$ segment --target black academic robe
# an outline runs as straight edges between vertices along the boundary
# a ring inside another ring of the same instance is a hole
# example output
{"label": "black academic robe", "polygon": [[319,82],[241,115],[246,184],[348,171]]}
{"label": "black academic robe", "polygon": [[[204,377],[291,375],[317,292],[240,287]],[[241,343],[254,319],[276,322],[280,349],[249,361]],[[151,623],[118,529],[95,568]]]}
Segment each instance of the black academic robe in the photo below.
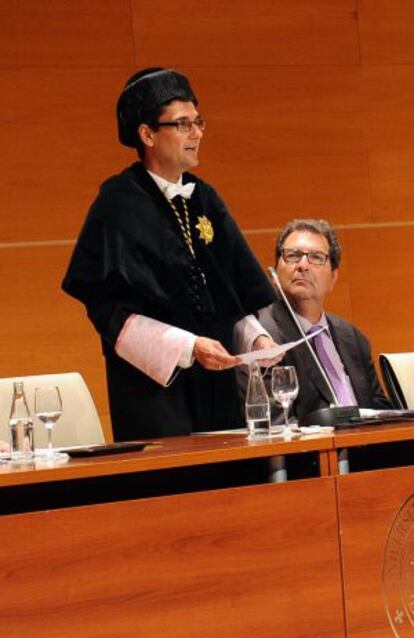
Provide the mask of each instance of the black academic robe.
{"label": "black academic robe", "polygon": [[[243,423],[236,391],[235,374],[233,370],[218,373],[205,370],[196,363],[190,369],[182,370],[171,386],[164,388],[116,355],[114,347],[125,320],[131,313],[142,314],[200,335],[219,340],[228,350],[232,352],[232,329],[237,320],[274,300],[272,288],[223,202],[213,188],[194,175],[184,172],[183,182],[195,182],[196,186],[188,204],[192,237],[196,261],[191,256],[171,207],[155,183],[139,162],[104,183],[90,210],[77,243],[62,286],[64,290],[84,303],[90,319],[101,336],[106,363],[108,390],[114,436],[117,440],[185,434],[190,432],[238,427]],[[212,243],[206,243],[196,226],[202,216],[207,217],[215,231]]]}

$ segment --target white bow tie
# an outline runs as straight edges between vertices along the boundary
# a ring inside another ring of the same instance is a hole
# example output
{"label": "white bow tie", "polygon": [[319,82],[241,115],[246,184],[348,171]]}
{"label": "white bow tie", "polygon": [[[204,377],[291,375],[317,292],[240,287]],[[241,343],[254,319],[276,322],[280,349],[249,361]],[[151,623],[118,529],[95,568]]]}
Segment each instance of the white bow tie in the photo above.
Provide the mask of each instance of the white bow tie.
{"label": "white bow tie", "polygon": [[172,184],[168,184],[164,192],[165,197],[170,200],[177,196],[180,196],[186,199],[192,198],[191,197],[195,187],[195,183],[188,183],[184,185],[179,185],[170,183]]}

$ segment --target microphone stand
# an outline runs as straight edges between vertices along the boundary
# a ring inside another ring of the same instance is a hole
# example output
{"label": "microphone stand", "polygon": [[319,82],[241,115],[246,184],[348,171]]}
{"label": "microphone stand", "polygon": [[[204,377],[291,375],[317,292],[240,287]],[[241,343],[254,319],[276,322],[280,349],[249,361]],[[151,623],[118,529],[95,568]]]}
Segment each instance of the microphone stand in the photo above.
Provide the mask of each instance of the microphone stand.
{"label": "microphone stand", "polygon": [[308,339],[300,323],[297,318],[295,313],[280,283],[277,273],[273,267],[269,267],[268,271],[273,281],[276,285],[283,300],[302,337],[307,340],[305,342],[312,357],[319,371],[328,387],[332,397],[333,401],[332,403],[336,406],[340,405],[337,399],[335,392],[329,379]]}
{"label": "microphone stand", "polygon": [[[352,420],[359,418],[359,409],[354,406],[341,406],[330,381],[316,354],[308,340],[305,342],[313,359],[331,394],[332,398],[332,404],[327,408],[323,408],[310,413],[300,420],[302,425],[307,425],[318,424],[327,426],[340,427],[341,423],[348,424]],[[282,287],[277,274],[273,267],[268,267],[268,272],[272,280],[276,286],[290,314],[302,337],[306,336],[286,295]],[[340,473],[346,473],[345,464],[342,472],[340,467]]]}

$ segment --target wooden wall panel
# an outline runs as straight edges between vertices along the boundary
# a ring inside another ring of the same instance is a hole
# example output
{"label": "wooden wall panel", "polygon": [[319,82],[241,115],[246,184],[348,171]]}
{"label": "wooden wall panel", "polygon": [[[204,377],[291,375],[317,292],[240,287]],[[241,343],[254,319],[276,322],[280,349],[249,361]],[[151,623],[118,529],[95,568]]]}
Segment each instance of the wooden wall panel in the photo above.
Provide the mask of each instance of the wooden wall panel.
{"label": "wooden wall panel", "polygon": [[348,255],[349,272],[352,306],[352,317],[357,325],[370,336],[376,355],[379,351],[388,352],[409,351],[414,349],[414,334],[412,317],[414,316],[414,299],[411,293],[414,278],[413,261],[414,235],[414,225],[410,226],[359,229],[356,231],[346,230],[346,248]]}
{"label": "wooden wall panel", "polygon": [[[54,510],[2,517],[0,557],[3,579],[8,581],[0,599],[0,613],[10,638],[44,638],[45,634],[53,638],[110,638],[228,638],[277,638],[344,638],[344,626],[334,478],[327,478],[273,485],[209,491]],[[30,577],[25,566],[30,564]]]}
{"label": "wooden wall panel", "polygon": [[[190,64],[210,68],[213,76],[222,66],[240,67],[283,65],[355,64],[359,60],[357,16],[356,11],[357,0],[288,0],[260,0],[253,4],[247,0],[226,2],[199,0],[196,5],[190,0],[181,0],[174,2],[158,2],[156,12],[152,0],[132,0],[137,57],[140,66],[151,66],[155,64],[180,67]],[[233,68],[227,70],[228,75],[233,72]]]}
{"label": "wooden wall panel", "polygon": [[117,140],[114,105],[129,70],[98,70],[34,69],[22,71],[2,71],[0,78],[5,92],[0,112],[0,133],[7,153],[2,162],[2,188],[0,192],[0,208],[7,213],[0,216],[0,241],[22,241],[72,238],[77,235],[86,211],[102,180],[135,159],[134,154],[122,149]]}
{"label": "wooden wall panel", "polygon": [[[382,569],[387,538],[390,528],[399,509],[407,498],[412,494],[414,474],[412,466],[379,471],[361,472],[339,477],[338,485],[339,510],[347,631],[348,638],[387,638],[396,634],[391,629],[386,613],[386,605],[382,588]],[[407,623],[401,627],[400,636],[412,634],[412,626]],[[390,607],[389,612],[397,611]],[[402,533],[401,544],[404,538]]]}
{"label": "wooden wall panel", "polygon": [[364,100],[363,107],[366,117],[366,129],[369,148],[370,163],[372,214],[373,221],[412,220],[414,207],[413,171],[414,159],[414,66],[375,66],[365,66],[362,72]]}
{"label": "wooden wall panel", "polygon": [[411,0],[359,0],[359,26],[361,46],[361,59],[362,63],[399,64],[414,64],[414,7]]}
{"label": "wooden wall panel", "polygon": [[[358,81],[353,71],[338,79],[334,70],[298,72],[295,79],[284,68],[271,76],[263,69],[259,81],[268,82],[269,97],[263,96],[251,107],[248,71],[240,71],[230,84],[227,98],[221,107],[216,92],[207,92],[208,78],[206,72],[198,71],[194,83],[203,89],[209,126],[202,148],[200,174],[215,183],[231,206],[238,221],[247,229],[253,222],[251,211],[260,207],[260,225],[273,226],[279,215],[329,215],[332,220],[352,219],[356,211],[369,212],[369,187],[364,135],[359,120]],[[117,145],[114,103],[128,71],[58,71],[4,72],[1,79],[7,90],[0,125],[9,156],[3,172],[4,182],[0,203],[10,213],[0,219],[0,237],[7,241],[62,238],[75,236],[98,185],[104,178],[134,160],[134,154]],[[228,82],[222,73],[216,87],[220,94],[225,93]],[[23,93],[31,96],[30,114],[21,103]],[[249,130],[254,129],[254,145],[245,130],[247,121]],[[343,98],[344,84],[349,96],[347,102]],[[247,190],[240,187],[246,180],[251,185]],[[47,217],[47,234],[41,222]],[[325,104],[322,95],[331,97]]]}
{"label": "wooden wall panel", "polygon": [[86,316],[83,306],[62,292],[60,286],[73,247],[69,245],[2,249],[0,253],[0,286],[4,310],[0,326],[0,377],[71,371],[79,371],[84,377],[93,396],[100,414],[107,415],[108,411],[104,373],[104,364],[98,337]]}
{"label": "wooden wall panel", "polygon": [[0,20],[2,36],[0,40],[0,68],[75,68],[105,67],[110,68],[131,64],[133,60],[133,45],[131,36],[130,0],[54,0],[50,2],[46,0],[5,0],[0,5]]}
{"label": "wooden wall panel", "polygon": [[255,69],[254,82],[261,89],[252,95],[251,70],[245,67],[234,68],[230,76],[225,68],[216,69],[213,83],[208,69],[189,69],[195,87],[199,94],[201,112],[205,114],[208,124],[200,155],[200,175],[215,184],[230,206],[237,220],[244,228],[273,227],[280,224],[280,217],[319,215],[328,216],[332,222],[349,222],[370,219],[368,156],[361,99],[360,72],[356,67],[280,67]]}

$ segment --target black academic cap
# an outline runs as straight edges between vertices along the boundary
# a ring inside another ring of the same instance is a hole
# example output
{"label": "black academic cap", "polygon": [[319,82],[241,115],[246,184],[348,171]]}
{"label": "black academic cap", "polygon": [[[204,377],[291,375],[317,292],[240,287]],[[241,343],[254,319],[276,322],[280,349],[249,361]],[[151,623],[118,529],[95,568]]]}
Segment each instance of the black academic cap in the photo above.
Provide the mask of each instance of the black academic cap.
{"label": "black academic cap", "polygon": [[174,100],[191,101],[197,105],[197,99],[191,87],[187,78],[183,75],[171,69],[165,69],[157,67],[153,67],[141,71],[133,75],[127,82],[118,100],[117,107],[118,132],[120,142],[128,147],[137,148],[137,130],[140,125],[145,122],[151,123],[151,116],[157,108]]}

